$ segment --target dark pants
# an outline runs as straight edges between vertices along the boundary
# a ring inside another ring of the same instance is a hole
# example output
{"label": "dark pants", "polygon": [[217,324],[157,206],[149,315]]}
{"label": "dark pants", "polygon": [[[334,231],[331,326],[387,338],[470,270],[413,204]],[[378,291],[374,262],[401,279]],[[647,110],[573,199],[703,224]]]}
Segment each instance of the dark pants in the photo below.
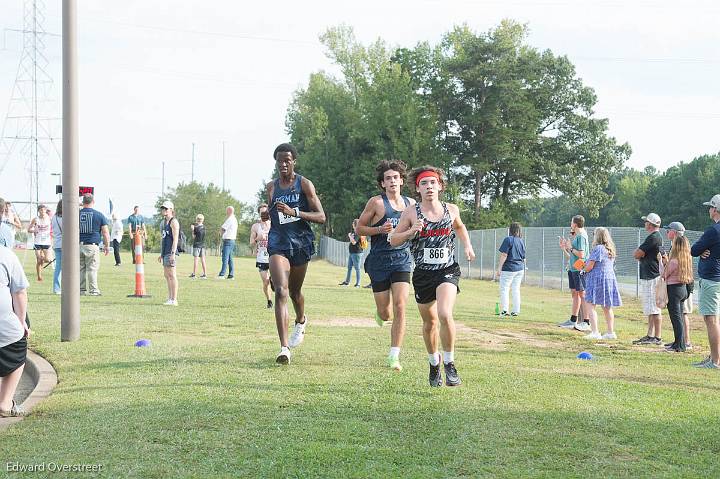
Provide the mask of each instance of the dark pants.
{"label": "dark pants", "polygon": [[116,265],[121,263],[120,254],[120,241],[119,243],[116,239],[112,239],[112,244],[115,261]]}
{"label": "dark pants", "polygon": [[667,285],[668,301],[667,307],[674,333],[674,342],[675,348],[684,351],[686,347],[684,340],[684,325],[682,309],[682,304],[689,296],[688,290],[686,284],[674,284]]}

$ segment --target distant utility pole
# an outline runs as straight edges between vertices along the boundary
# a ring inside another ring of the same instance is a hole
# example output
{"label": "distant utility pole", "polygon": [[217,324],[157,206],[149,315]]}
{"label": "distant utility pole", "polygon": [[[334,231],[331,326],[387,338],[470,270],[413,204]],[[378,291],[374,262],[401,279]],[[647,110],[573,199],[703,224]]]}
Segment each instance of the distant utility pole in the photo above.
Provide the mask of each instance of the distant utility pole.
{"label": "distant utility pole", "polygon": [[162,165],[161,185],[161,197],[164,198],[165,196],[165,163],[163,160]]}
{"label": "distant utility pole", "polygon": [[195,144],[193,141],[192,146],[192,151],[191,170],[191,182],[194,182],[195,159]]}
{"label": "distant utility pole", "polygon": [[60,118],[53,92],[53,79],[51,75],[50,62],[46,52],[49,37],[59,37],[59,35],[46,32],[44,26],[46,11],[44,0],[24,0],[23,29],[5,29],[22,35],[22,51],[3,127],[0,133],[0,174],[12,160],[11,170],[4,173],[18,180],[24,165],[29,173],[28,183],[30,195],[31,212],[34,212],[40,197],[41,170],[46,170],[48,161],[52,157],[53,169],[59,165],[61,154],[59,150],[61,136],[56,130],[60,123]]}
{"label": "distant utility pole", "polygon": [[225,166],[225,141],[222,141],[222,190],[225,191],[225,171],[226,173]]}

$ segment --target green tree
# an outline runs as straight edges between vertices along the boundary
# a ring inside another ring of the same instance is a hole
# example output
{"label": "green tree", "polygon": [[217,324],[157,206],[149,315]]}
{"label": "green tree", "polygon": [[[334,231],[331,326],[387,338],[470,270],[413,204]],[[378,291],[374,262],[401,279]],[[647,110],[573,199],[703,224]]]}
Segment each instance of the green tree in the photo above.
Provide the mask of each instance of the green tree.
{"label": "green tree", "polygon": [[609,175],[623,165],[630,153],[629,145],[618,145],[614,139],[607,136],[607,120],[593,118],[593,108],[597,100],[592,89],[583,85],[570,61],[547,50],[542,52],[525,44],[528,27],[512,21],[505,21],[485,34],[475,34],[466,26],[457,27],[446,35],[441,45],[433,49],[422,43],[413,51],[403,50],[397,52],[396,58],[413,77],[420,91],[433,102],[439,114],[444,149],[454,158],[453,165],[477,215],[483,207],[499,201],[510,203],[524,197],[538,196],[545,189],[565,194],[596,216],[609,197],[604,191]]}
{"label": "green tree", "polygon": [[328,55],[340,68],[343,78],[336,79],[323,72],[312,74],[307,87],[297,91],[289,108],[287,119],[288,132],[300,155],[296,169],[313,181],[326,213],[325,234],[340,238],[344,237],[354,218],[358,217],[369,197],[378,193],[374,169],[382,159],[401,159],[411,166],[427,163],[439,164],[440,150],[436,148],[437,126],[437,115],[430,111],[427,103],[417,94],[411,76],[392,60],[392,51],[380,40],[367,47],[360,45],[349,27],[330,28],[321,38],[328,50]]}
{"label": "green tree", "polygon": [[220,231],[220,227],[226,219],[226,206],[233,206],[238,220],[238,246],[237,250],[245,254],[248,249],[244,247],[249,237],[249,231],[255,217],[254,208],[237,200],[227,191],[220,188],[212,183],[205,185],[198,182],[181,183],[168,191],[164,197],[159,197],[155,205],[158,211],[154,219],[159,226],[162,222],[162,217],[159,211],[161,205],[166,199],[172,201],[175,207],[175,213],[190,243],[191,239],[190,226],[195,220],[197,214],[203,214],[205,219],[206,235],[205,243],[208,248],[218,247],[222,242]]}
{"label": "green tree", "polygon": [[695,158],[689,163],[682,162],[666,170],[663,174],[658,176],[648,190],[646,205],[652,205],[652,209],[660,215],[664,223],[668,223],[672,221],[681,221],[687,229],[704,230],[710,223],[707,207],[701,205],[714,195],[720,193],[720,153],[712,155],[705,155]]}

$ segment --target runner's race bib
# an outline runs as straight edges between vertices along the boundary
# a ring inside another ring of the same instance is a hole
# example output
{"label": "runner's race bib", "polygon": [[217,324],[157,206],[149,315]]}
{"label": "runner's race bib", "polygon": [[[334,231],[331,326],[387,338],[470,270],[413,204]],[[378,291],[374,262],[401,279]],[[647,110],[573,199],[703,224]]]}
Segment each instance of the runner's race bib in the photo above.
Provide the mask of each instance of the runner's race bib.
{"label": "runner's race bib", "polygon": [[301,220],[300,216],[287,215],[282,212],[278,211],[279,219],[279,223],[282,224],[286,224]]}
{"label": "runner's race bib", "polygon": [[423,255],[423,264],[444,264],[448,261],[449,251],[450,250],[446,247],[442,248],[424,248]]}
{"label": "runner's race bib", "polygon": [[259,262],[263,263],[265,262],[269,262],[269,254],[267,249],[259,249],[256,258],[258,263]]}

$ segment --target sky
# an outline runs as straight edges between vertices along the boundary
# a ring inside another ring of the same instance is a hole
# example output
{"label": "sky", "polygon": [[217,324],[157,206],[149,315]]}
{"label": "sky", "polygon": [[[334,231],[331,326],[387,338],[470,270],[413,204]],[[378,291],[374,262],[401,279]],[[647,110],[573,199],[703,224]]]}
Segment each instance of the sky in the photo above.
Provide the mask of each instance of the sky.
{"label": "sky", "polygon": [[[639,169],[651,165],[660,170],[701,155],[720,153],[720,47],[720,6],[712,1],[513,0],[499,1],[407,0],[350,2],[328,1],[299,2],[295,1],[240,2],[227,0],[201,1],[94,0],[78,2],[80,127],[80,184],[95,186],[97,206],[107,213],[109,197],[122,217],[136,204],[149,216],[162,189],[162,165],[164,161],[166,189],[191,179],[193,142],[195,146],[195,180],[223,185],[222,149],[225,144],[225,186],[238,200],[254,204],[256,192],[273,171],[272,150],[287,138],[285,116],[294,91],[305,86],[311,73],[322,70],[337,73],[317,38],[328,28],[342,24],[352,26],[359,41],[366,44],[380,38],[392,46],[412,47],[423,40],[435,44],[455,25],[466,23],[477,32],[486,32],[507,18],[529,24],[529,45],[569,57],[582,81],[597,92],[596,116],[609,119],[609,132],[621,143],[628,142],[634,150],[627,166]],[[0,0],[0,123],[5,120],[22,50],[22,36],[13,30],[22,29],[24,0]],[[0,174],[0,196],[19,202],[31,199],[26,159],[12,157]],[[61,54],[60,37],[47,36],[48,71],[54,82],[54,103],[45,103],[60,116]],[[40,168],[40,201],[55,202],[54,186],[61,168],[58,155],[51,154]],[[45,0],[45,31],[61,34],[61,0]]]}

